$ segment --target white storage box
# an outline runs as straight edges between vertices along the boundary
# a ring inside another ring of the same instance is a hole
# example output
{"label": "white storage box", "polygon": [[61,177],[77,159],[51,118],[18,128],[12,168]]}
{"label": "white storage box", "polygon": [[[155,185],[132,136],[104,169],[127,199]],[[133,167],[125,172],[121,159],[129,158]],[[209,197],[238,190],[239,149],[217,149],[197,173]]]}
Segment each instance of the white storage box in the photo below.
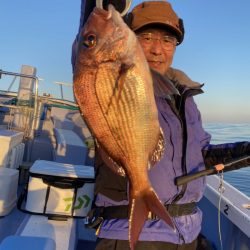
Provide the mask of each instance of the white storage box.
{"label": "white storage box", "polygon": [[89,166],[79,165],[73,165],[41,160],[37,160],[30,169],[29,174],[29,179],[26,205],[25,210],[36,214],[41,214],[49,216],[70,217],[85,217],[91,208],[94,194],[94,168]]}
{"label": "white storage box", "polygon": [[23,132],[19,132],[10,130],[0,130],[0,166],[5,167],[7,167],[9,159],[10,154],[12,149],[13,148],[22,142],[23,136]]}
{"label": "white storage box", "polygon": [[11,212],[11,210],[15,207],[17,199],[18,176],[18,170],[6,168],[0,168],[0,216],[4,216]]}

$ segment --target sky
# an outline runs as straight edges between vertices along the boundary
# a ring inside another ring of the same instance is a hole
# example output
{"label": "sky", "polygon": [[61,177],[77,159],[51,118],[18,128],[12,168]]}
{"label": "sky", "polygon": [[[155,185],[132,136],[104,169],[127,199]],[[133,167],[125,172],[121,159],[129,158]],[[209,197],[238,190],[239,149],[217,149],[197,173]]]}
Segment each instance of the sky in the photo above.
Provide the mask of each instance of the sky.
{"label": "sky", "polygon": [[[169,0],[177,14],[184,20],[185,32],[184,42],[177,47],[173,67],[183,70],[191,79],[205,84],[203,88],[204,93],[194,98],[201,112],[203,121],[212,122],[250,123],[250,18],[249,14],[250,6],[250,0]],[[79,27],[81,0],[0,0],[0,69],[13,72],[20,72],[21,65],[30,65],[37,68],[37,76],[43,79],[39,84],[39,93],[50,93],[56,97],[60,97],[60,87],[54,83],[55,81],[72,83],[71,52],[71,46]],[[11,82],[11,78],[3,76],[0,80],[0,89],[7,88]],[[71,87],[64,86],[64,98],[73,100],[73,93]],[[133,0],[132,7],[141,1]],[[19,84],[17,80],[13,88]]]}

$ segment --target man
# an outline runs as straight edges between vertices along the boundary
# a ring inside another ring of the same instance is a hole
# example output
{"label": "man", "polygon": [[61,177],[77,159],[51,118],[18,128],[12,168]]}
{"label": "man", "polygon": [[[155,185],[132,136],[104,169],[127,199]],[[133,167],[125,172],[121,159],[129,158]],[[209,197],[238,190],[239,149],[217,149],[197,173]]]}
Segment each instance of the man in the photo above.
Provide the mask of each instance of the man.
{"label": "man", "polygon": [[[136,250],[172,249],[193,250],[197,249],[197,238],[201,229],[202,213],[196,204],[202,197],[205,187],[205,179],[201,178],[181,186],[175,184],[176,177],[182,176],[192,172],[196,172],[241,156],[250,155],[250,143],[244,142],[232,144],[210,145],[210,135],[203,130],[200,114],[193,100],[193,96],[202,93],[201,85],[193,81],[182,72],[171,67],[176,47],[184,40],[184,30],[182,21],[176,14],[169,3],[165,1],[148,1],[140,4],[133,9],[127,18],[127,22],[131,29],[135,32],[142,47],[150,67],[165,77],[171,80],[179,94],[169,93],[165,96],[154,94],[159,114],[159,121],[164,133],[166,149],[162,158],[149,172],[149,176],[152,186],[170,214],[176,227],[176,231],[151,214],[142,229],[139,240],[136,246]],[[96,160],[96,184],[95,188],[96,198],[95,203],[96,207],[94,211],[96,217],[104,219],[98,227],[97,234],[99,239],[95,250],[129,250],[128,237],[128,198],[129,188],[127,179],[116,175],[105,165],[112,164],[102,158],[97,151]],[[240,162],[234,168],[246,167],[250,162]],[[157,84],[157,79],[154,79],[154,84]],[[170,84],[167,80],[165,84]]]}

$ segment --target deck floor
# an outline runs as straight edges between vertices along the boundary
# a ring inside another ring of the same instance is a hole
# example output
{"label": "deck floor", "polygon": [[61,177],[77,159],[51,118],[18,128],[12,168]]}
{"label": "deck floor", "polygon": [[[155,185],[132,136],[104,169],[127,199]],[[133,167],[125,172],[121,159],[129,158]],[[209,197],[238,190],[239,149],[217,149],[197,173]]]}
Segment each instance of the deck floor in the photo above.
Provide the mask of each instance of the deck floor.
{"label": "deck floor", "polygon": [[84,240],[79,240],[77,246],[76,250],[84,250],[82,249],[89,250],[95,250],[96,242]]}

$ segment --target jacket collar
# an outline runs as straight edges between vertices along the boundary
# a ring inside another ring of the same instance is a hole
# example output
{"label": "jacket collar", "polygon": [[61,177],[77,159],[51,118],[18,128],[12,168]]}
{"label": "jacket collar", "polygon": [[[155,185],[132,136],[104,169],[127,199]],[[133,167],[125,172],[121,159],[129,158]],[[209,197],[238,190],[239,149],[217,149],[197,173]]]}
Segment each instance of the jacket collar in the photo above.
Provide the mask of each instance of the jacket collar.
{"label": "jacket collar", "polygon": [[166,77],[170,79],[173,83],[175,86],[179,86],[179,85],[183,86],[187,88],[196,89],[198,89],[204,86],[204,84],[200,84],[199,82],[196,82],[190,79],[183,71],[170,67],[166,74]]}
{"label": "jacket collar", "polygon": [[175,94],[180,95],[179,91],[177,88],[169,78],[160,74],[157,72],[151,69],[152,79],[153,77],[154,92],[155,96],[165,98]]}
{"label": "jacket collar", "polygon": [[152,79],[153,77],[154,92],[155,96],[169,99],[171,95],[180,95],[189,90],[190,88],[190,90],[194,89],[198,93],[203,93],[202,89],[201,89],[204,84],[202,84],[193,81],[189,78],[181,71],[171,68],[171,70],[164,76],[160,74],[154,70],[151,69]]}

